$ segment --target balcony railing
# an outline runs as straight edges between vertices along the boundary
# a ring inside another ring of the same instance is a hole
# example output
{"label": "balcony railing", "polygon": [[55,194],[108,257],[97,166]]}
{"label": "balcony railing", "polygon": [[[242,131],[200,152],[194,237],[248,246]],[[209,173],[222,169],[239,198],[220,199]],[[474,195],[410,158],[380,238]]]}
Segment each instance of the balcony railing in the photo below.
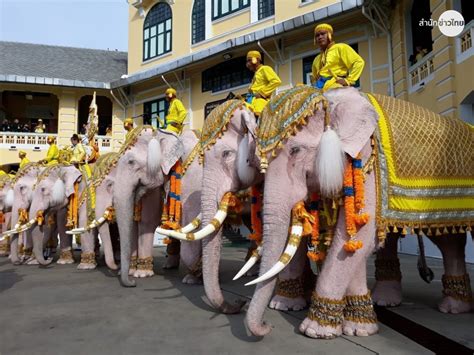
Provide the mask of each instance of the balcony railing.
{"label": "balcony railing", "polygon": [[112,149],[112,137],[110,136],[96,136],[96,139],[99,149],[100,152],[104,152],[111,151]]}
{"label": "balcony railing", "polygon": [[31,146],[32,148],[37,147],[47,146],[47,138],[51,136],[56,137],[56,134],[34,133],[10,132],[0,132],[0,146],[8,148],[15,148],[19,146],[23,147],[27,146]]}
{"label": "balcony railing", "polygon": [[463,31],[456,39],[456,45],[457,63],[460,63],[474,54],[474,48],[472,44],[472,40],[474,33],[474,20],[471,20],[465,27]]}
{"label": "balcony railing", "polygon": [[418,89],[429,81],[433,78],[432,74],[434,73],[434,66],[433,61],[434,57],[433,53],[429,53],[417,63],[409,69],[410,80],[412,92]]}

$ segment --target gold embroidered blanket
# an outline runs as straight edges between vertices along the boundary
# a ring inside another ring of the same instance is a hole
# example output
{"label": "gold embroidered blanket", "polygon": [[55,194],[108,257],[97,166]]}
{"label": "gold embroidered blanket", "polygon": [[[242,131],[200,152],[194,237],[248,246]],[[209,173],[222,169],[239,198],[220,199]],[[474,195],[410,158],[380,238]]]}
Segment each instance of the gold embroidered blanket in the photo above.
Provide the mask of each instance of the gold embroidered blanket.
{"label": "gold embroidered blanket", "polygon": [[379,116],[376,144],[377,154],[376,166],[377,172],[377,222],[379,231],[388,227],[417,228],[443,228],[446,234],[446,227],[460,227],[461,231],[474,225],[474,129],[459,119],[444,117],[420,106],[391,97],[375,94],[367,96],[374,106]]}

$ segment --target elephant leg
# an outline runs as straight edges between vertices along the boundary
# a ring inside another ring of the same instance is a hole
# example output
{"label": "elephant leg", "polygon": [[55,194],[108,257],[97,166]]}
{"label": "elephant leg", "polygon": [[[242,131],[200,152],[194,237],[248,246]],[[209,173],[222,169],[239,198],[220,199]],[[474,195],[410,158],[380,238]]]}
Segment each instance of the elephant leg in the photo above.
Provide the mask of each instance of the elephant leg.
{"label": "elephant leg", "polygon": [[351,295],[357,290],[367,293],[367,283],[365,271],[367,259],[376,246],[375,219],[375,178],[373,173],[366,176],[365,186],[366,196],[365,200],[366,206],[365,210],[370,216],[369,221],[359,229],[356,238],[364,243],[361,248],[352,253],[345,251],[344,245],[349,239],[346,227],[344,208],[340,208],[335,234],[326,259],[321,270],[308,314],[306,318],[302,323],[299,328],[302,333],[313,338],[332,338],[342,334],[342,325],[344,317],[344,311],[346,304],[346,294],[350,285]]}
{"label": "elephant leg", "polygon": [[307,260],[306,255],[307,250],[306,245],[300,245],[295,255],[289,264],[278,276],[275,294],[270,302],[269,307],[276,310],[289,311],[287,310],[298,311],[304,309],[307,305],[305,297],[303,283],[304,285],[303,274]]}
{"label": "elephant leg", "polygon": [[[31,229],[29,230],[28,230],[24,233],[25,237],[25,246],[24,253],[25,257],[24,262],[25,265],[39,265],[39,263],[35,256],[34,252],[33,251],[33,240],[32,233]],[[34,232],[38,233],[43,234],[43,232],[44,228],[39,228]],[[44,235],[43,238],[44,240]]]}
{"label": "elephant leg", "polygon": [[111,234],[108,223],[106,223],[99,228],[100,237],[103,245],[104,253],[106,264],[109,268],[113,270],[117,270],[118,268],[117,264],[115,263],[114,256],[113,243],[111,239]]}
{"label": "elephant leg", "polygon": [[180,255],[182,260],[184,264],[189,270],[182,280],[182,283],[187,284],[202,284],[202,253],[201,255],[202,245],[200,240],[196,242],[181,242],[181,248]]}
{"label": "elephant leg", "polygon": [[397,250],[399,235],[397,232],[392,234],[388,234],[385,242],[385,246],[377,250],[375,264],[375,276],[376,282],[372,289],[372,300],[376,305],[383,306],[392,307],[400,305],[402,301],[402,295],[401,278],[402,278]]}
{"label": "elephant leg", "polygon": [[167,245],[166,250],[166,260],[163,266],[163,269],[176,269],[179,267],[181,248],[181,243],[179,240],[171,238],[171,243]]}
{"label": "elephant leg", "polygon": [[142,211],[141,220],[138,225],[139,240],[138,241],[138,250],[137,271],[132,276],[142,278],[147,277],[151,277],[154,275],[153,266],[153,244],[154,234],[159,218],[159,214],[160,208],[156,206],[156,202],[160,200],[160,194],[159,190],[154,190],[142,197],[142,203],[143,207]]}
{"label": "elephant leg", "polygon": [[374,334],[378,332],[377,316],[376,315],[373,307],[373,303],[370,292],[367,287],[367,272],[366,261],[363,259],[356,269],[358,270],[349,284],[345,298],[345,305],[343,313],[344,318],[343,325],[343,332],[345,335],[356,336],[366,336]]}
{"label": "elephant leg", "polygon": [[19,235],[20,234],[16,233],[11,236],[10,247],[10,259],[13,265],[20,265],[21,261],[19,255]]}
{"label": "elephant leg", "polygon": [[72,242],[72,236],[67,234],[66,233],[66,209],[60,209],[57,213],[57,226],[60,242],[59,246],[60,248],[60,258],[57,260],[57,264],[73,264],[75,261],[73,257]]}
{"label": "elephant leg", "polygon": [[472,294],[469,275],[466,270],[465,255],[466,234],[455,234],[450,236],[430,237],[430,239],[440,250],[443,256],[444,274],[442,277],[443,291],[443,299],[438,305],[438,309],[444,313],[451,313],[455,314],[468,312],[474,309]]}
{"label": "elephant leg", "polygon": [[[81,260],[76,269],[83,270],[90,270],[95,269],[97,265],[95,252],[94,251],[95,244],[95,240],[96,228],[87,232],[81,235]],[[84,203],[79,212],[79,226],[84,226],[88,225],[86,207]]]}

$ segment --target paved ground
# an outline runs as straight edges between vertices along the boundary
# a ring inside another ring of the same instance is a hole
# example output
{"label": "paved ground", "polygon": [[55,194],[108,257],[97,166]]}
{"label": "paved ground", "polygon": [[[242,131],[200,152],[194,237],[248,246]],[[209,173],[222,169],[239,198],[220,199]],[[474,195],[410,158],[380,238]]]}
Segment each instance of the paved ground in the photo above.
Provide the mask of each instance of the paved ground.
{"label": "paved ground", "polygon": [[[327,353],[346,354],[417,354],[432,353],[429,349],[412,340],[420,334],[417,329],[407,336],[381,323],[379,334],[365,338],[343,336],[334,340],[313,340],[300,335],[298,327],[306,312],[279,312],[267,309],[265,319],[274,325],[274,331],[263,339],[250,336],[243,323],[244,314],[228,316],[216,313],[207,305],[202,286],[190,286],[180,283],[185,270],[163,271],[159,266],[164,262],[164,248],[155,248],[155,278],[138,280],[137,288],[127,289],[120,287],[117,278],[103,266],[96,271],[80,272],[73,266],[54,265],[46,270],[33,266],[14,267],[4,258],[0,259],[0,355],[21,354],[258,354],[323,354]],[[413,321],[466,347],[474,348],[474,313],[455,316],[436,312],[435,305],[441,294],[441,262],[433,259],[428,260],[436,275],[436,280],[428,286],[417,276],[415,257],[402,256],[405,303],[394,311],[401,319]],[[221,274],[222,286],[228,299],[244,298],[249,299],[254,289],[243,287],[244,280],[232,282],[232,277],[242,264],[246,249],[235,247],[224,248]],[[474,267],[470,266],[470,274],[474,277]],[[393,312],[388,318],[394,319]]]}

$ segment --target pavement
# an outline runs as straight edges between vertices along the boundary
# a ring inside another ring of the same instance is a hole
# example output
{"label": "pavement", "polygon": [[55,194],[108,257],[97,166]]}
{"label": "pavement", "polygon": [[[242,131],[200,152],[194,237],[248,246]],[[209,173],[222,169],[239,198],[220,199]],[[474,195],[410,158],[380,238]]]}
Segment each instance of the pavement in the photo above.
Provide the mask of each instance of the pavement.
{"label": "pavement", "polygon": [[[332,340],[314,340],[299,334],[298,327],[307,312],[281,312],[267,309],[264,318],[275,327],[265,338],[253,337],[244,326],[244,313],[236,315],[225,315],[217,313],[208,305],[202,285],[183,285],[181,280],[185,274],[185,269],[165,271],[160,267],[165,261],[164,248],[154,248],[155,277],[137,280],[137,287],[127,289],[120,286],[116,274],[102,265],[95,271],[78,271],[75,265],[53,265],[45,269],[34,266],[12,266],[7,258],[0,258],[0,355],[21,354],[250,354],[411,354],[440,353],[447,345],[455,354],[474,352],[474,313],[458,315],[446,315],[437,311],[436,304],[441,295],[442,260],[428,259],[436,278],[429,286],[419,278],[416,268],[416,257],[401,254],[404,300],[402,306],[378,313],[384,322],[380,324],[380,333],[369,337],[342,336]],[[223,247],[220,278],[225,297],[229,300],[242,299],[250,300],[254,288],[242,286],[250,279],[246,278],[233,282],[232,278],[243,264],[246,248],[240,247]],[[373,275],[373,261],[369,261],[369,275]],[[469,265],[469,273],[474,276],[474,265]],[[368,283],[374,284],[371,276]]]}

